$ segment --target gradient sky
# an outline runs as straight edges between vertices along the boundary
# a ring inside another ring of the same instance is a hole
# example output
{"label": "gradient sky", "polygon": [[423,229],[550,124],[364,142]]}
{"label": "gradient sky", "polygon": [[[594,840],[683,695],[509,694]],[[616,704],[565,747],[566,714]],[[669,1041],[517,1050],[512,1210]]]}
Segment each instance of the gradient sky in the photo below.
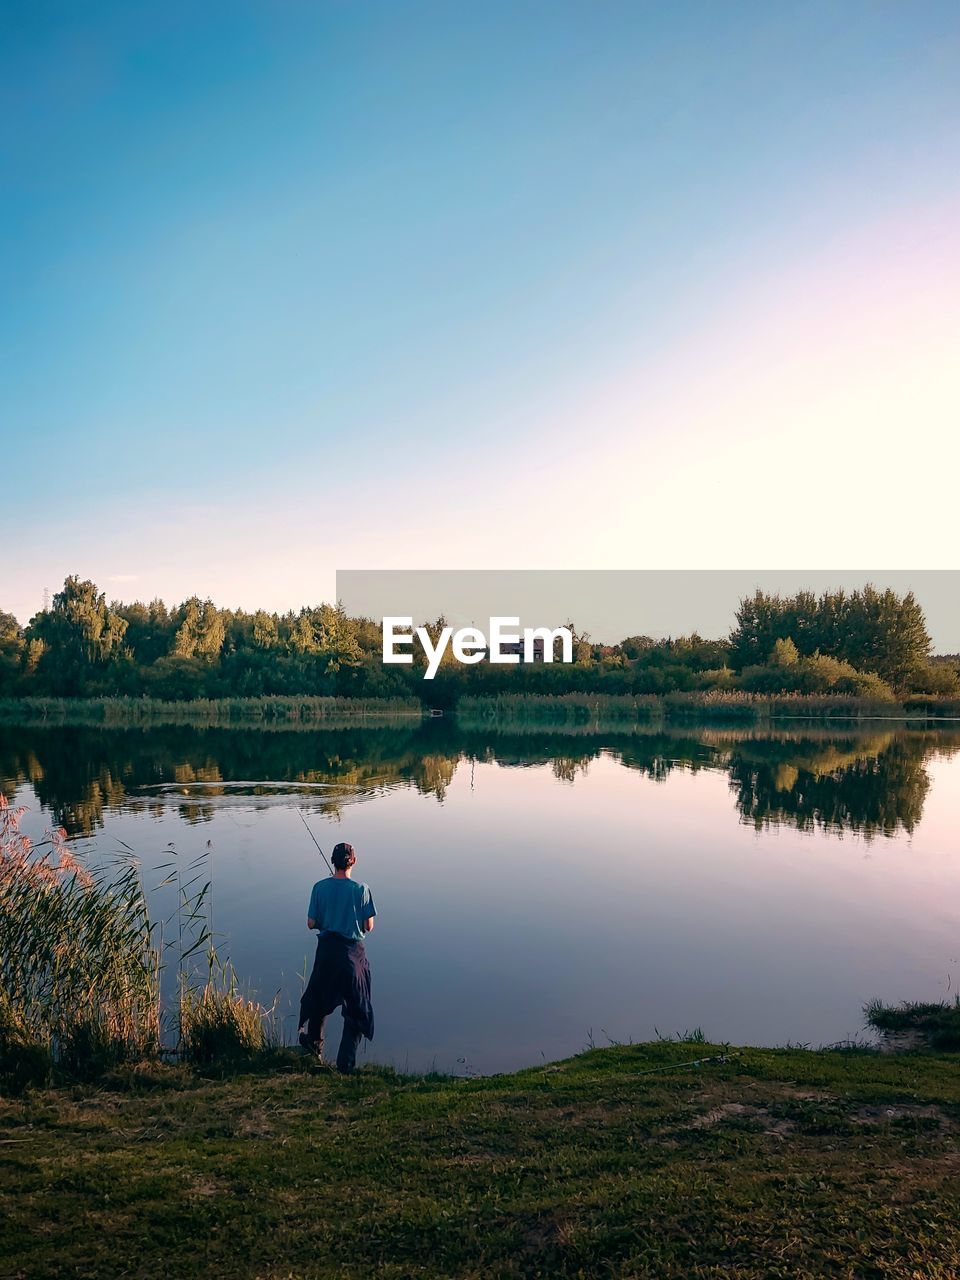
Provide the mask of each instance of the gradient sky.
{"label": "gradient sky", "polygon": [[332,595],[335,568],[508,567],[955,567],[954,482],[960,458],[960,10],[951,3],[449,3],[49,3],[9,0],[0,20],[0,414],[4,467],[0,606],[26,620],[70,571],[93,577],[114,597],[211,595],[219,604],[287,608]]}

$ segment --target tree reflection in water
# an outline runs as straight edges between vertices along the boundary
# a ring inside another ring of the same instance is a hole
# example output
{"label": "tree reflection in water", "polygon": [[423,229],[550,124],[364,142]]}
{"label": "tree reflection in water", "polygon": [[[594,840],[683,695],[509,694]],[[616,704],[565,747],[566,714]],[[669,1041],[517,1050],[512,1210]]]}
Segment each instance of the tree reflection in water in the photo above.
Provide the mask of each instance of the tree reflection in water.
{"label": "tree reflection in water", "polygon": [[80,727],[0,728],[0,788],[9,796],[22,782],[30,783],[40,801],[71,834],[90,834],[102,827],[107,811],[132,807],[168,812],[171,792],[183,791],[177,805],[184,821],[203,822],[213,815],[216,797],[239,792],[264,805],[279,787],[319,789],[318,805],[330,811],[386,787],[411,786],[442,801],[459,766],[472,762],[495,762],[503,767],[548,766],[561,783],[572,784],[601,753],[659,783],[678,770],[694,772],[705,769],[726,773],[741,818],[759,829],[784,823],[803,830],[852,831],[866,837],[911,833],[919,822],[930,784],[927,762],[960,750],[960,731],[899,729],[881,733],[815,728],[763,733],[755,729],[641,729],[633,733],[459,731],[451,722],[430,721],[393,727],[316,730],[206,729],[181,726],[137,731]]}

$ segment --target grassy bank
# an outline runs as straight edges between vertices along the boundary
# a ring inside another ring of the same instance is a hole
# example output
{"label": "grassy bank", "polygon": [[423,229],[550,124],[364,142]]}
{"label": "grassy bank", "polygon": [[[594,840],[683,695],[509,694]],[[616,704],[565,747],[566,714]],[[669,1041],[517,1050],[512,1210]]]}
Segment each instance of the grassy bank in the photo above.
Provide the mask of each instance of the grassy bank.
{"label": "grassy bank", "polygon": [[942,1051],[960,1052],[960,995],[951,1002],[904,1002],[895,1006],[886,1005],[877,999],[865,1007],[867,1023],[880,1033],[890,1044],[906,1047],[928,1047]]}
{"label": "grassy bank", "polygon": [[814,721],[907,720],[919,722],[960,717],[960,699],[908,698],[903,702],[844,695],[793,694],[773,696],[738,692],[708,691],[635,696],[577,693],[558,696],[524,694],[461,698],[456,707],[457,722],[466,728],[499,727],[512,728],[596,724],[622,727],[653,722],[689,723],[694,722],[764,724],[779,720],[807,720]]}
{"label": "grassy bank", "polygon": [[369,1067],[347,1080],[290,1055],[275,1057],[271,1070],[212,1079],[175,1067],[130,1068],[99,1089],[51,1090],[0,1102],[0,1175],[4,1200],[0,1274],[21,1277],[365,1277],[764,1277],[955,1277],[960,1263],[960,1181],[956,1178],[960,1107],[960,1074],[955,1056],[746,1049],[723,1064],[678,1065],[721,1052],[706,1045],[657,1044],[596,1050],[558,1064],[485,1079],[413,1079]]}
{"label": "grassy bank", "polygon": [[[918,723],[942,720],[960,720],[960,698],[914,695],[901,702],[855,696],[798,694],[775,696],[727,691],[630,695],[594,693],[516,694],[460,698],[450,713],[463,728],[592,727],[626,728],[639,723],[730,723],[760,726],[778,720],[820,721],[907,720]],[[286,697],[274,696],[176,701],[133,697],[0,699],[0,724],[27,726],[95,726],[127,728],[179,725],[217,728],[238,727],[290,729],[386,725],[421,717],[430,704],[429,689],[425,689],[423,702],[413,698]]]}
{"label": "grassy bank", "polygon": [[168,725],[192,725],[204,727],[337,727],[367,723],[388,723],[402,718],[421,717],[421,704],[415,699],[358,698],[307,696],[264,696],[176,701],[134,697],[0,699],[0,724],[32,726],[100,725],[107,727],[156,727]]}

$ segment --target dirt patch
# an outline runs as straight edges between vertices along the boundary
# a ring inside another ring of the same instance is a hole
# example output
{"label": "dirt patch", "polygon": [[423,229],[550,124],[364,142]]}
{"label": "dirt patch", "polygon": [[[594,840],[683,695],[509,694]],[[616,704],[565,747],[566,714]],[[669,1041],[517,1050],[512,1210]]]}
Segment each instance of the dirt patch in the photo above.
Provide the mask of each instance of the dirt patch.
{"label": "dirt patch", "polygon": [[221,1197],[226,1194],[225,1188],[219,1183],[212,1179],[199,1177],[194,1177],[188,1189],[188,1196],[202,1199],[206,1198]]}
{"label": "dirt patch", "polygon": [[488,1165],[494,1162],[498,1157],[491,1153],[463,1153],[451,1157],[447,1162],[449,1164],[469,1167],[472,1166],[481,1166]]}
{"label": "dirt patch", "polygon": [[791,1098],[804,1102],[827,1101],[835,1100],[836,1095],[828,1091],[815,1089],[808,1087],[801,1088],[790,1084],[780,1084],[777,1090],[777,1096],[783,1098]]}
{"label": "dirt patch", "polygon": [[759,1109],[753,1106],[734,1102],[722,1104],[701,1115],[694,1117],[689,1127],[696,1128],[702,1128],[711,1127],[731,1117],[750,1116],[755,1116]]}
{"label": "dirt patch", "polygon": [[573,1126],[595,1126],[604,1127],[612,1122],[635,1113],[635,1108],[624,1102],[603,1100],[605,1101],[587,1106],[581,1105],[574,1108],[553,1108],[542,1112],[544,1120],[553,1121],[558,1127]]}
{"label": "dirt patch", "polygon": [[707,1112],[695,1117],[689,1127],[697,1129],[711,1128],[730,1120],[741,1119],[753,1120],[762,1126],[763,1132],[780,1138],[784,1137],[794,1129],[794,1122],[780,1117],[774,1117],[766,1107],[734,1102],[720,1104]]}
{"label": "dirt patch", "polygon": [[920,1104],[898,1103],[887,1105],[863,1106],[851,1112],[849,1118],[851,1123],[865,1126],[889,1124],[899,1121],[916,1121],[925,1127],[956,1128],[954,1122],[935,1104]]}

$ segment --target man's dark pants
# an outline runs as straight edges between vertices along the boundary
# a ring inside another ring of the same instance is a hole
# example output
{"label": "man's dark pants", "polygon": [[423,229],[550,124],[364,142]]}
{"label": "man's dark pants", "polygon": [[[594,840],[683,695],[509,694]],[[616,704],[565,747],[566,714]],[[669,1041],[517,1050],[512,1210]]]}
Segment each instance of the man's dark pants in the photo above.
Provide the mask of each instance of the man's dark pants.
{"label": "man's dark pants", "polygon": [[337,1008],[342,1008],[344,1021],[343,1032],[337,1058],[337,1066],[343,1072],[354,1070],[358,1044],[362,1035],[372,1040],[374,1029],[374,1018],[371,997],[370,971],[362,941],[323,931],[319,936],[316,956],[312,973],[301,1000],[300,1025],[306,1028],[301,1040],[321,1054],[325,1020]]}
{"label": "man's dark pants", "polygon": [[[355,1069],[357,1051],[362,1034],[353,1022],[344,1015],[342,1033],[336,1061],[337,1069],[345,1074]],[[313,1044],[318,1057],[322,1056],[326,1018],[314,1015],[307,1022],[306,1035]]]}

